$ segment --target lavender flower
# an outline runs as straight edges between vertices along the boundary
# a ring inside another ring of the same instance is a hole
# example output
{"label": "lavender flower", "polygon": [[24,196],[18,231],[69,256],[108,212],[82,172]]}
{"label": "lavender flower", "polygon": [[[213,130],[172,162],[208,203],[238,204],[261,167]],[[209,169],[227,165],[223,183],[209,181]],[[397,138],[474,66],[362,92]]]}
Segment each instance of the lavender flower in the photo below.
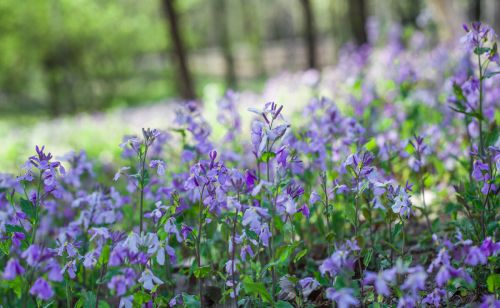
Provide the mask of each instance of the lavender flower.
{"label": "lavender flower", "polygon": [[334,288],[328,288],[326,291],[326,297],[330,300],[336,302],[339,308],[346,308],[359,305],[359,300],[357,299],[353,296],[354,292],[352,289],[348,288],[343,288],[339,290],[335,290]]}
{"label": "lavender flower", "polygon": [[51,287],[47,281],[42,278],[38,278],[30,289],[29,293],[43,300],[47,300],[51,298],[54,294],[54,293]]}
{"label": "lavender flower", "polygon": [[483,24],[480,22],[474,22],[469,26],[464,24],[463,27],[466,33],[466,35],[461,38],[461,43],[465,45],[470,51],[474,51],[477,48],[482,48],[485,43],[493,41],[496,37],[496,33],[489,25]]}
{"label": "lavender flower", "polygon": [[150,269],[146,269],[142,272],[141,276],[138,281],[142,284],[143,288],[150,291],[152,290],[159,285],[163,284],[163,281],[161,280],[152,273]]}
{"label": "lavender flower", "polygon": [[378,294],[385,296],[389,296],[391,293],[391,288],[387,285],[395,280],[396,276],[396,269],[390,269],[382,271],[378,273],[369,272],[365,272],[365,277],[362,284],[374,284],[376,290]]}
{"label": "lavender flower", "polygon": [[24,274],[25,270],[21,265],[17,259],[15,259],[11,258],[7,263],[4,270],[3,274],[3,278],[6,280],[12,280],[21,275]]}

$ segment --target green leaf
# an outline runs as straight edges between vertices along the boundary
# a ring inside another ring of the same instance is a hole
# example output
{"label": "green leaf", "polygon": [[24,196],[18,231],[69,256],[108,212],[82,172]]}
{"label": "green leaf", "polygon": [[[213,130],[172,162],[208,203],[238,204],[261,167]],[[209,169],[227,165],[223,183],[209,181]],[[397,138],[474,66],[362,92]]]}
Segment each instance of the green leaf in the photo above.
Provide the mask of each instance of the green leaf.
{"label": "green leaf", "polygon": [[258,282],[253,282],[250,277],[246,276],[243,280],[243,287],[246,293],[250,294],[254,296],[261,296],[264,302],[268,302],[268,303],[272,302],[272,299],[270,295],[262,282],[256,283]]}
{"label": "green leaf", "polygon": [[500,71],[496,71],[492,72],[486,72],[483,77],[486,78],[490,78],[498,74],[500,74]]}
{"label": "green leaf", "polygon": [[77,307],[90,308],[94,308],[96,303],[96,295],[91,291],[82,291],[82,295],[75,306]]}
{"label": "green leaf", "polygon": [[196,278],[202,278],[207,277],[210,273],[211,269],[210,266],[206,265],[208,266],[197,267],[199,268],[194,269],[194,274]]}
{"label": "green leaf", "polygon": [[477,47],[474,49],[474,53],[477,55],[481,55],[485,53],[488,53],[490,50],[490,48],[486,47]]}
{"label": "green leaf", "polygon": [[395,224],[393,232],[393,238],[396,238],[401,233],[402,227],[402,223],[399,223]]}
{"label": "green leaf", "polygon": [[5,227],[6,232],[9,233],[19,232],[24,233],[25,231],[21,226],[9,224],[6,224]]}
{"label": "green leaf", "polygon": [[294,258],[293,262],[296,263],[301,259],[307,254],[308,250],[306,247],[305,249],[304,249],[297,253],[297,254]]}
{"label": "green leaf", "polygon": [[105,245],[103,248],[100,256],[98,262],[101,266],[108,263],[109,258],[110,254],[110,249],[109,245]]}
{"label": "green leaf", "polygon": [[99,308],[110,308],[109,304],[107,302],[103,300],[99,300]]}
{"label": "green leaf", "polygon": [[20,207],[23,212],[31,219],[33,219],[34,218],[36,213],[35,208],[35,207],[31,201],[25,199],[21,199],[20,202]]}
{"label": "green leaf", "polygon": [[268,162],[269,161],[277,155],[274,152],[270,151],[265,151],[267,152],[263,152],[261,156],[261,160],[264,162]]}
{"label": "green leaf", "polygon": [[454,94],[458,100],[463,101],[465,100],[465,95],[464,97],[463,91],[461,87],[461,86],[454,82],[453,87]]}
{"label": "green leaf", "polygon": [[142,307],[142,303],[143,304],[147,302],[151,299],[151,296],[145,292],[140,290],[134,294],[134,304],[137,304]]}
{"label": "green leaf", "polygon": [[0,250],[3,254],[7,255],[11,254],[10,253],[11,240],[9,238],[8,240],[0,241]]}
{"label": "green leaf", "polygon": [[354,225],[356,220],[356,211],[354,202],[347,202],[345,205],[345,215],[347,219],[350,223]]}
{"label": "green leaf", "polygon": [[372,151],[377,148],[376,138],[375,140],[375,138],[371,138],[365,145],[366,150],[368,151]]}
{"label": "green leaf", "polygon": [[293,308],[294,306],[288,302],[280,300],[281,301],[278,301],[275,305],[276,308]]}
{"label": "green leaf", "polygon": [[373,249],[369,249],[364,252],[363,264],[365,265],[366,268],[368,266],[372,258],[373,254]]}
{"label": "green leaf", "polygon": [[486,282],[487,282],[488,291],[491,293],[495,293],[496,291],[500,289],[500,274],[493,274],[489,275]]}
{"label": "green leaf", "polygon": [[183,303],[184,301],[184,307],[191,308],[198,308],[200,307],[200,303],[198,299],[193,295],[191,295],[186,293],[182,293]]}
{"label": "green leaf", "polygon": [[3,289],[5,285],[5,287],[11,290],[16,294],[17,298],[21,298],[23,291],[25,287],[25,281],[21,276],[17,276],[15,279],[11,280],[5,280],[1,281],[2,287]]}

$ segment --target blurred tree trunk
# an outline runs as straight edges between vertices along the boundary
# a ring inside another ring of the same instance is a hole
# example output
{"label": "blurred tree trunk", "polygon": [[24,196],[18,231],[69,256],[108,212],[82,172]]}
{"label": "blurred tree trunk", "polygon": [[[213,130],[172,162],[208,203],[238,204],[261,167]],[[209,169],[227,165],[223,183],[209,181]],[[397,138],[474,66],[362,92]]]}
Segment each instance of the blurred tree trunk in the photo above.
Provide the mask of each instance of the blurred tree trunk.
{"label": "blurred tree trunk", "polygon": [[422,0],[412,0],[410,1],[400,1],[396,2],[396,10],[400,19],[402,26],[410,26],[417,27],[417,19],[422,9]]}
{"label": "blurred tree trunk", "polygon": [[184,99],[195,99],[196,97],[192,80],[188,65],[187,56],[180,31],[178,14],[175,8],[175,0],[162,0],[164,15],[166,19],[170,33],[170,38],[173,45],[175,59],[177,63],[177,67],[179,80],[180,93]]}
{"label": "blurred tree trunk", "polygon": [[318,68],[316,49],[317,51],[316,40],[315,25],[313,8],[312,7],[311,0],[300,0],[303,9],[304,17],[304,24],[305,28],[304,29],[305,35],[304,35],[307,52],[307,62],[308,68]]}
{"label": "blurred tree trunk", "polygon": [[493,25],[496,32],[496,33],[500,33],[500,1],[496,1],[494,4],[494,10]]}
{"label": "blurred tree trunk", "polygon": [[349,17],[351,28],[352,33],[354,37],[355,42],[358,46],[367,43],[366,20],[366,5],[365,0],[349,0]]}
{"label": "blurred tree trunk", "polygon": [[237,84],[237,81],[235,65],[229,33],[227,15],[227,5],[226,0],[213,0],[213,4],[212,8],[213,10],[214,28],[217,42],[222,51],[223,56],[225,64],[225,70],[226,86],[229,88],[235,88]]}
{"label": "blurred tree trunk", "polygon": [[244,28],[247,31],[246,35],[248,42],[250,46],[255,73],[259,77],[266,76],[266,71],[263,58],[263,50],[262,37],[260,28],[260,24],[255,22],[255,20],[260,20],[257,11],[257,5],[251,6],[250,1],[246,0],[241,0],[242,9],[243,13],[244,24]]}
{"label": "blurred tree trunk", "polygon": [[481,21],[481,0],[468,0],[470,1],[469,4],[470,19],[473,21]]}
{"label": "blurred tree trunk", "polygon": [[346,23],[348,23],[348,18],[347,14],[349,2],[345,1],[330,1],[329,12],[330,10],[330,25],[332,37],[334,54],[332,55],[332,59],[336,62],[338,59],[337,54],[341,47],[345,45],[351,38],[350,34],[345,28]]}

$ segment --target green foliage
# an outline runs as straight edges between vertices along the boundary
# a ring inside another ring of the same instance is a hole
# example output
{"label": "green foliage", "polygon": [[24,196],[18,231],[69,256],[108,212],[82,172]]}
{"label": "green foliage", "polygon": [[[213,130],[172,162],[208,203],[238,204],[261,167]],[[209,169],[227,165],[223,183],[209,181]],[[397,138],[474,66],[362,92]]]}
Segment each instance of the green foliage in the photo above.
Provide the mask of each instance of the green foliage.
{"label": "green foliage", "polygon": [[[53,112],[59,113],[100,108],[136,99],[146,100],[153,99],[156,91],[156,99],[168,89],[164,84],[160,93],[151,87],[156,84],[146,80],[162,78],[162,84],[165,76],[147,76],[153,74],[159,74],[150,69],[141,58],[144,54],[162,52],[167,46],[165,25],[159,8],[160,2],[155,0],[135,1],[61,0],[17,1],[7,0],[0,3],[0,75],[0,88],[9,101],[19,103],[6,105],[11,108],[28,107],[32,110],[49,109]],[[145,71],[143,80],[136,78],[138,69]]]}

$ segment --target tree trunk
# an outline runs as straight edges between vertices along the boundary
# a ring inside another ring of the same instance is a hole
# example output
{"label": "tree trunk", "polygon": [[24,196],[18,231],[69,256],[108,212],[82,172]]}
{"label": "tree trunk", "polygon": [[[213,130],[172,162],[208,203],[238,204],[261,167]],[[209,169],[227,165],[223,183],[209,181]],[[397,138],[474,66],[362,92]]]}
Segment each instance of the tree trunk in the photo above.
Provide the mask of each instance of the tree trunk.
{"label": "tree trunk", "polygon": [[234,58],[233,56],[231,43],[230,41],[227,17],[226,0],[213,0],[213,6],[214,30],[216,35],[216,39],[222,51],[223,56],[225,64],[225,74],[226,84],[228,88],[235,88],[237,83],[235,64]]}
{"label": "tree trunk", "polygon": [[470,0],[470,19],[473,21],[481,21],[481,0]]}
{"label": "tree trunk", "polygon": [[305,27],[304,32],[305,32],[304,36],[307,52],[307,62],[308,68],[317,68],[318,66],[316,54],[317,47],[316,44],[316,39],[315,28],[314,15],[311,3],[311,0],[300,0],[303,8],[304,18],[304,25]]}
{"label": "tree trunk", "polygon": [[180,31],[178,15],[175,8],[175,0],[162,0],[164,14],[169,27],[170,37],[174,50],[173,52],[177,66],[180,91],[180,93],[183,98],[188,100],[195,99],[196,97],[192,80],[192,76],[190,74],[188,65],[187,56]]}
{"label": "tree trunk", "polygon": [[500,1],[496,1],[494,4],[494,11],[493,22],[493,26],[496,32],[496,33],[500,33]]}
{"label": "tree trunk", "polygon": [[255,22],[255,20],[259,20],[259,15],[257,5],[258,4],[254,3],[252,8],[250,1],[246,0],[241,0],[241,2],[243,13],[244,28],[246,29],[247,33],[246,37],[249,45],[250,45],[252,60],[254,68],[254,73],[257,77],[261,77],[266,75],[266,71],[264,62],[263,57],[263,48],[262,37],[260,28],[260,24]]}
{"label": "tree trunk", "polygon": [[349,17],[351,28],[352,33],[354,37],[354,41],[358,46],[367,43],[367,34],[365,26],[366,26],[366,5],[365,0],[349,0]]}

